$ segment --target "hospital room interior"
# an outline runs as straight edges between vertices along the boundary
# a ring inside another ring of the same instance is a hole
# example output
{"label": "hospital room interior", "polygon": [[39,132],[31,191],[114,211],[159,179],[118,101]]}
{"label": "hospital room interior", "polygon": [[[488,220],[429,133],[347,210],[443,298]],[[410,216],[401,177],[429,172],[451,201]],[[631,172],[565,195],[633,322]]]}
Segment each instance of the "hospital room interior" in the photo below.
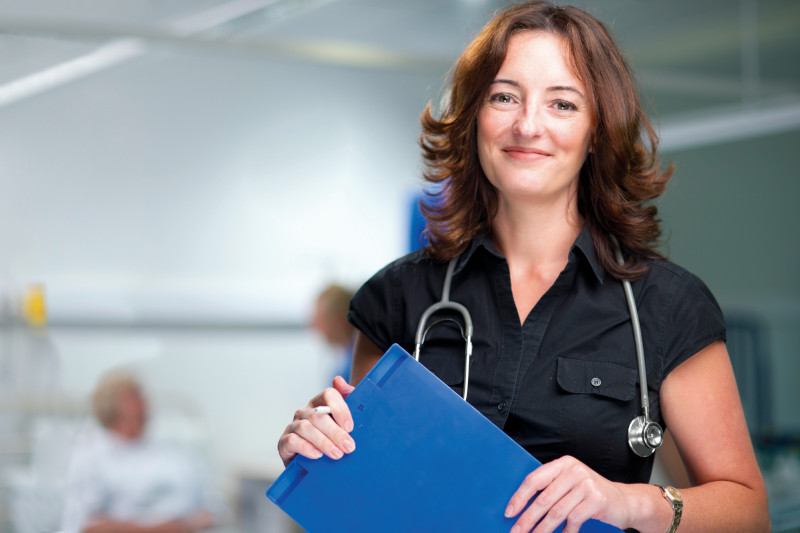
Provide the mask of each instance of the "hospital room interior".
{"label": "hospital room interior", "polygon": [[[90,401],[99,378],[121,368],[140,377],[149,404],[148,437],[185,448],[198,457],[224,512],[215,532],[302,532],[264,493],[283,470],[276,443],[296,410],[329,384],[343,356],[313,325],[316,297],[332,283],[356,291],[377,269],[420,246],[418,202],[423,190],[419,116],[428,102],[439,107],[452,62],[505,0],[3,0],[0,4],[0,402],[0,531],[9,533],[60,532],[68,467],[76,447],[97,427]],[[703,278],[719,301],[727,320],[729,350],[752,439],[769,494],[773,531],[800,531],[800,152],[800,2],[793,0],[574,1],[606,23],[627,54],[648,113],[658,132],[663,161],[675,163],[675,174],[657,205],[669,258]],[[657,465],[654,476],[669,475]]]}

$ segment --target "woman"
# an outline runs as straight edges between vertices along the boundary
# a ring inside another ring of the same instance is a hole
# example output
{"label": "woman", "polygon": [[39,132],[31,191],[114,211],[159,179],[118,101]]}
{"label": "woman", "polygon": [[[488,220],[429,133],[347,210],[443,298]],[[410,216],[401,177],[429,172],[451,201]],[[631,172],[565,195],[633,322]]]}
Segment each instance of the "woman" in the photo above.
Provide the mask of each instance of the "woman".
{"label": "woman", "polygon": [[[550,532],[566,520],[566,532],[576,532],[589,517],[644,532],[684,531],[768,531],[767,495],[751,446],[724,341],[724,320],[716,302],[701,280],[663,258],[653,246],[660,233],[655,208],[645,203],[661,194],[673,169],[662,171],[655,150],[657,139],[639,103],[627,66],[603,24],[578,9],[533,1],[507,9],[492,20],[462,54],[453,71],[450,105],[437,120],[427,108],[423,116],[422,148],[429,168],[425,179],[443,185],[435,206],[425,208],[429,247],[390,264],[364,285],[352,300],[349,318],[358,330],[351,383],[359,381],[393,341],[412,349],[417,322],[424,309],[440,298],[447,262],[455,258],[451,297],[472,311],[475,332],[468,401],[544,464],[525,478],[505,510],[506,516],[519,516],[512,532]],[[640,457],[627,446],[627,426],[640,413],[636,358],[630,318],[620,280],[631,280],[642,327],[651,418],[671,430],[695,486],[677,493],[648,484],[654,456]],[[352,419],[343,400],[353,387],[340,378],[297,413],[278,443],[284,463],[296,455],[339,458],[353,451]],[[463,349],[458,331],[437,327],[426,340],[420,361],[456,390],[463,388],[458,355]],[[330,405],[333,418],[313,413],[313,406]],[[615,237],[626,261],[615,262]],[[526,502],[540,494],[523,513]]]}

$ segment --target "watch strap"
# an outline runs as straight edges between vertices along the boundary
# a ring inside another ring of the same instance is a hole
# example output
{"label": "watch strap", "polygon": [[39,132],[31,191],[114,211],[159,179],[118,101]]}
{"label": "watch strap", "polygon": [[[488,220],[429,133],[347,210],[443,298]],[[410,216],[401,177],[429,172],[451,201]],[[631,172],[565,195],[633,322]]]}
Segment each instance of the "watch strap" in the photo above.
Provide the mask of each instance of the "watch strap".
{"label": "watch strap", "polygon": [[673,519],[671,524],[666,533],[675,533],[681,520],[683,508],[683,500],[678,490],[671,486],[659,486],[663,496],[670,504],[673,510]]}

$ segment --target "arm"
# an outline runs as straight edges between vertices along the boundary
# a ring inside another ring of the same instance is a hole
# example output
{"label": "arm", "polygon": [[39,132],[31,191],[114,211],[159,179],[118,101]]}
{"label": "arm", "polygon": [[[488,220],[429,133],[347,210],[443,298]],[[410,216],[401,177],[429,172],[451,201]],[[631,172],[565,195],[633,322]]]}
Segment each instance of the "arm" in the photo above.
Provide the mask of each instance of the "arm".
{"label": "arm", "polygon": [[666,379],[661,390],[662,412],[684,460],[690,477],[695,487],[682,491],[684,502],[684,517],[681,522],[681,531],[769,531],[767,494],[749,436],[734,377],[725,345],[720,341],[711,345],[676,368]]}
{"label": "arm", "polygon": [[664,433],[662,446],[657,450],[655,459],[656,463],[660,463],[666,477],[666,483],[680,489],[691,486],[684,464],[671,433],[668,428]]}
{"label": "arm", "polygon": [[214,527],[213,517],[208,513],[200,512],[185,520],[174,520],[158,524],[145,526],[133,523],[114,520],[103,517],[97,517],[90,526],[84,528],[82,533],[193,533]]}
{"label": "arm", "polygon": [[101,518],[91,525],[83,529],[83,533],[191,533],[192,530],[186,525],[179,521],[175,521],[151,526],[144,526],[129,522],[124,522]]}
{"label": "arm", "polygon": [[[278,441],[278,451],[285,466],[298,454],[313,459],[321,458],[323,454],[333,459],[339,459],[346,453],[351,453],[355,448],[355,444],[349,434],[354,428],[351,414],[344,400],[354,388],[338,375],[333,382],[333,387],[326,389],[310,400],[307,406],[296,411],[293,420],[286,428]],[[357,384],[378,360],[382,354],[381,350],[359,332],[356,333],[351,380]],[[315,412],[314,407],[325,405],[331,408],[331,416]]]}
{"label": "arm", "polygon": [[349,382],[353,385],[357,385],[382,356],[384,351],[379,348],[363,334],[357,330],[354,345],[354,350],[352,371]]}
{"label": "arm", "polygon": [[[749,437],[732,370],[724,343],[718,340],[677,367],[665,380],[661,389],[661,408],[695,486],[681,491],[684,501],[683,517],[680,524],[680,533],[703,532],[760,532],[769,530],[767,495]],[[521,531],[529,531],[543,516],[542,523],[533,531],[540,533],[552,530],[565,520],[569,522],[564,533],[576,533],[581,524],[591,517],[624,528],[634,528],[644,533],[664,533],[672,520],[672,510],[657,487],[651,485],[614,483],[602,478],[574,458],[564,457],[539,468],[528,476],[510,501],[507,517],[516,515],[536,492],[542,492],[517,521]]]}

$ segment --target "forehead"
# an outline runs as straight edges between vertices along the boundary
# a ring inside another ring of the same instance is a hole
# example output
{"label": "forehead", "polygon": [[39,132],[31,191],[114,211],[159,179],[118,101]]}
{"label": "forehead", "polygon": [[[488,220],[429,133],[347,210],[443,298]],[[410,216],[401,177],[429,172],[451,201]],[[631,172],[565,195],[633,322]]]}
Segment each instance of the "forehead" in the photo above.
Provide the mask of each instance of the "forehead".
{"label": "forehead", "polygon": [[516,70],[518,75],[535,77],[550,76],[561,77],[573,83],[580,84],[569,49],[569,44],[566,38],[556,33],[539,30],[521,30],[512,34],[509,38],[505,57],[499,69],[501,73],[505,70]]}

